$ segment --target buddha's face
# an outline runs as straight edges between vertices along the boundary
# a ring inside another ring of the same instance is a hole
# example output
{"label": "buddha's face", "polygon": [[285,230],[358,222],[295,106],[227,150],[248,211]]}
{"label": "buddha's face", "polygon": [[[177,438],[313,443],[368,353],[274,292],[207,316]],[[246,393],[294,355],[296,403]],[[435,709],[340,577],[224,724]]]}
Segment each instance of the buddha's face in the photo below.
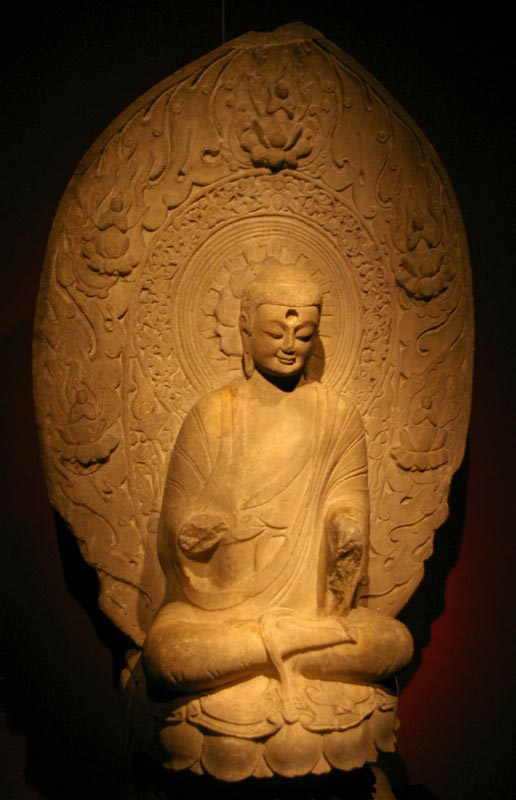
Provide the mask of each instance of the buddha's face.
{"label": "buddha's face", "polygon": [[313,350],[318,329],[320,314],[317,306],[294,307],[287,305],[262,304],[256,310],[248,330],[249,342],[249,351],[257,368],[265,374],[280,377],[295,376],[302,372],[306,362]]}

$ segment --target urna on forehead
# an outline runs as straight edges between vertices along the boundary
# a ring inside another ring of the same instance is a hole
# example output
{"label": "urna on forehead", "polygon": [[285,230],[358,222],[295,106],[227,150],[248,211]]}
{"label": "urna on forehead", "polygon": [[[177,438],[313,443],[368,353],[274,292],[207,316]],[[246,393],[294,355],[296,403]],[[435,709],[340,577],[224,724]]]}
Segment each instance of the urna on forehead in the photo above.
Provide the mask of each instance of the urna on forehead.
{"label": "urna on forehead", "polygon": [[297,308],[309,306],[317,306],[320,311],[322,304],[322,290],[309,272],[303,267],[292,264],[282,264],[274,258],[270,258],[265,261],[253,280],[247,285],[242,297],[242,306],[255,308],[261,305],[270,305],[287,306],[293,310]]}
{"label": "urna on forehead", "polygon": [[297,305],[270,303],[261,303],[252,310],[252,320],[261,324],[278,324],[283,328],[296,330],[304,327],[309,324],[318,329],[320,318],[320,309],[315,305]]}

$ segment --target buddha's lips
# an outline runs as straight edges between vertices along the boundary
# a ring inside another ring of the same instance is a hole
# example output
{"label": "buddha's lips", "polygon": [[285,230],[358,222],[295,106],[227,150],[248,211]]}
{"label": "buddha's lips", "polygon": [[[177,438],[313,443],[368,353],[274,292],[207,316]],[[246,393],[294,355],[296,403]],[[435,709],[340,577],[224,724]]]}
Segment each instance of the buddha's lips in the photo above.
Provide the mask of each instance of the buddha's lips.
{"label": "buddha's lips", "polygon": [[296,359],[296,357],[288,358],[283,358],[277,357],[279,362],[285,365],[291,365],[295,363]]}

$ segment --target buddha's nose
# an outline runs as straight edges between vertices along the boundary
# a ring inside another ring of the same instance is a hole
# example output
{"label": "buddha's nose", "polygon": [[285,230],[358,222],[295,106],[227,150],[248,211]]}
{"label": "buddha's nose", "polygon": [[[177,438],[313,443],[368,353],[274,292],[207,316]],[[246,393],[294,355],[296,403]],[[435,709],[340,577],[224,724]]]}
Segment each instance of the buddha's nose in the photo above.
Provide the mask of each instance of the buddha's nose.
{"label": "buddha's nose", "polygon": [[282,344],[282,348],[284,352],[289,354],[294,352],[295,337],[293,331],[289,331],[285,333]]}

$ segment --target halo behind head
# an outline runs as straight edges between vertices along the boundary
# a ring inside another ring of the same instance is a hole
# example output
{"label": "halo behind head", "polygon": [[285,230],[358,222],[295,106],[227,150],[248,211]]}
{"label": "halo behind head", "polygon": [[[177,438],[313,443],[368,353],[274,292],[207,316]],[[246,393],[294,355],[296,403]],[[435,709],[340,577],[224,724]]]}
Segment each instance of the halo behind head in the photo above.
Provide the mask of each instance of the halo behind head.
{"label": "halo behind head", "polygon": [[279,305],[288,305],[293,307],[316,306],[320,312],[322,305],[322,292],[320,287],[314,280],[312,276],[305,268],[292,264],[283,264],[273,257],[269,257],[264,262],[254,278],[244,290],[241,303],[242,311],[249,313],[264,304]]}

